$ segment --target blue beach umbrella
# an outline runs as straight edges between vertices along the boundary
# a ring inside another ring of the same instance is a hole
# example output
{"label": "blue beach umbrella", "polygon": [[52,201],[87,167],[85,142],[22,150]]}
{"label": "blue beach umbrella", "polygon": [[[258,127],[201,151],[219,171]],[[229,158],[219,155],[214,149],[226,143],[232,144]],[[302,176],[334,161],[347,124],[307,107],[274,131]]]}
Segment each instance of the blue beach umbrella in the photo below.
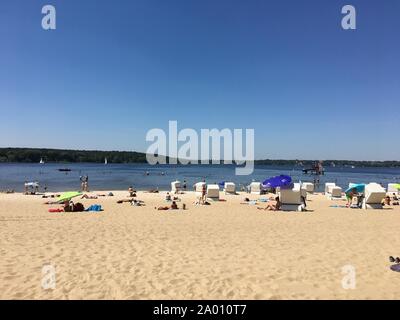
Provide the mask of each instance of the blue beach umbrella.
{"label": "blue beach umbrella", "polygon": [[287,187],[292,185],[292,178],[289,176],[285,175],[282,175],[273,177],[270,178],[265,180],[262,184],[263,187],[266,188],[272,188],[283,187]]}
{"label": "blue beach umbrella", "polygon": [[350,192],[351,190],[356,189],[357,192],[360,193],[364,192],[365,188],[365,184],[354,184],[345,191],[346,194]]}
{"label": "blue beach umbrella", "polygon": [[223,181],[219,183],[220,188],[221,187],[224,187],[225,185],[225,181]]}

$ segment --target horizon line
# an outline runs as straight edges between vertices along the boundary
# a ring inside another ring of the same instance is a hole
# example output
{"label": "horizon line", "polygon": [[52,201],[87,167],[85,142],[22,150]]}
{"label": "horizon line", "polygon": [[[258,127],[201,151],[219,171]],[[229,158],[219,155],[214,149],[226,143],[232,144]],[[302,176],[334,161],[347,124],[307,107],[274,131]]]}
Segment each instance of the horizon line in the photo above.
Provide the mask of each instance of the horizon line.
{"label": "horizon line", "polygon": [[[38,150],[67,151],[92,152],[112,152],[137,153],[145,155],[147,154],[146,152],[130,150],[112,150],[90,149],[82,149],[60,148],[38,147],[0,147],[0,149],[25,149]],[[337,161],[360,162],[400,162],[400,160],[365,160],[343,159],[304,159],[298,158],[294,159],[274,158],[262,158],[258,159],[250,160],[252,161],[299,161]],[[182,160],[191,161],[214,161],[211,159],[190,159],[186,158]],[[175,159],[168,156],[162,155],[158,155],[161,157],[165,157],[168,159]],[[219,161],[225,161],[225,159],[214,159],[214,160]],[[231,159],[232,162],[235,162],[235,159]]]}

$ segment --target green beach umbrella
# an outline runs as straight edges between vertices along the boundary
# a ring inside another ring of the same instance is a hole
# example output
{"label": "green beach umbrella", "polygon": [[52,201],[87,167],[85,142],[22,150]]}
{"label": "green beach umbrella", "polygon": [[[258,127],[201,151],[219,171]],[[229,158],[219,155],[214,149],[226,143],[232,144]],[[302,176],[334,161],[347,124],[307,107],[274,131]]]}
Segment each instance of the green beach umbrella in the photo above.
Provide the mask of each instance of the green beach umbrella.
{"label": "green beach umbrella", "polygon": [[82,195],[82,193],[80,192],[76,192],[72,191],[74,192],[66,192],[61,195],[58,199],[58,202],[63,202],[67,200],[69,200],[75,197]]}

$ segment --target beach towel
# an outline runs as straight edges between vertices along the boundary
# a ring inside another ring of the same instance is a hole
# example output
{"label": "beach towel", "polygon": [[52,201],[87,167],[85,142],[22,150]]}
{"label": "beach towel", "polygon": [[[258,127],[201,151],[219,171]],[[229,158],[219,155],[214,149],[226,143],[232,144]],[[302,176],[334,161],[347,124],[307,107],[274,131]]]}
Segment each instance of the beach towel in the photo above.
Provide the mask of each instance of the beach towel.
{"label": "beach towel", "polygon": [[395,264],[391,266],[390,267],[391,270],[396,272],[400,272],[400,264]]}
{"label": "beach towel", "polygon": [[266,198],[260,198],[259,201],[262,202],[267,202],[270,200]]}
{"label": "beach towel", "polygon": [[48,212],[53,213],[65,212],[63,211],[65,210],[58,208],[52,208],[48,209]]}
{"label": "beach towel", "polygon": [[102,206],[100,205],[95,204],[93,205],[92,205],[85,210],[86,211],[94,211],[96,212],[103,211]]}

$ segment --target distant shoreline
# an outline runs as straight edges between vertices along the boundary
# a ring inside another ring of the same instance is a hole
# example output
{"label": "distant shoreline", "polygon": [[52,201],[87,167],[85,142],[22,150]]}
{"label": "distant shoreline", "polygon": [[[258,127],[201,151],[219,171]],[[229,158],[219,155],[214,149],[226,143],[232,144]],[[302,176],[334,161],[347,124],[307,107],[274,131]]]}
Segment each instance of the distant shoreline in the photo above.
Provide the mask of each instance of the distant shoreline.
{"label": "distant shoreline", "polygon": [[[107,158],[107,163],[122,164],[147,164],[146,153],[131,151],[111,151],[89,150],[50,149],[44,148],[0,148],[0,163],[39,163],[41,160],[46,163],[64,164],[81,163],[104,163]],[[336,160],[323,160],[324,167],[376,167],[395,168],[400,167],[400,161],[391,160],[385,161],[371,161],[349,160]],[[274,159],[266,159],[262,160],[255,160],[255,165],[287,166],[300,167],[312,167],[319,159],[312,160],[294,159],[296,160]],[[179,166],[182,164],[176,164]]]}

